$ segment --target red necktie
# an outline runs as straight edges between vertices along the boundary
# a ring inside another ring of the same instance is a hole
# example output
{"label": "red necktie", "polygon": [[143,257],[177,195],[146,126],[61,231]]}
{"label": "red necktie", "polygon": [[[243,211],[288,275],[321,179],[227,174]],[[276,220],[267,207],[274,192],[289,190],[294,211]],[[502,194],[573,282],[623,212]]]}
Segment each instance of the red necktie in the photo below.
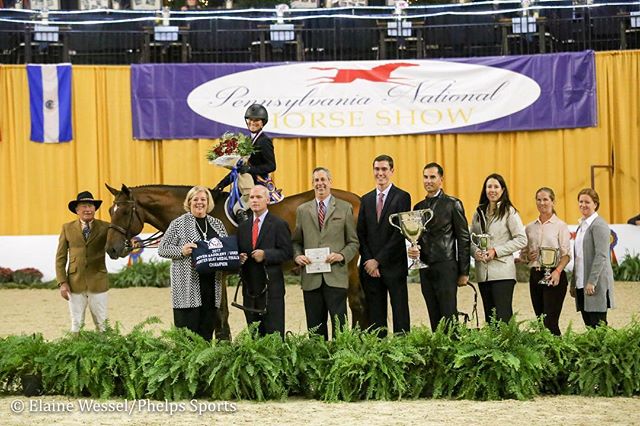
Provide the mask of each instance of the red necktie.
{"label": "red necktie", "polygon": [[318,215],[319,229],[322,230],[324,222],[325,216],[325,206],[323,201],[322,200],[319,204],[318,211]]}
{"label": "red necktie", "polygon": [[377,220],[379,223],[380,219],[384,204],[384,193],[380,192],[379,195],[376,207],[377,219]]}
{"label": "red necktie", "polygon": [[256,218],[253,223],[252,232],[252,246],[254,250],[256,247],[258,237],[259,233],[259,225],[260,219]]}

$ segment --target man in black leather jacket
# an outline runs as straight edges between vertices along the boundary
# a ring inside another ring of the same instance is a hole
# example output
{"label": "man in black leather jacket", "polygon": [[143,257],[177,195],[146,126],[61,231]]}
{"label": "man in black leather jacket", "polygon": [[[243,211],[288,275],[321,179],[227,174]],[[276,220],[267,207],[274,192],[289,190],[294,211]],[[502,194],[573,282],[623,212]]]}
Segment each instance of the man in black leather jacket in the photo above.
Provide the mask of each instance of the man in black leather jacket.
{"label": "man in black leather jacket", "polygon": [[443,181],[443,169],[438,163],[428,163],[423,170],[423,182],[427,195],[425,199],[414,206],[414,210],[430,208],[434,213],[433,219],[427,224],[419,242],[419,248],[408,248],[409,257],[414,258],[419,257],[429,267],[420,270],[421,289],[428,309],[431,327],[434,331],[441,319],[455,320],[457,313],[457,287],[467,285],[470,263],[470,240],[468,224],[462,203],[459,199],[445,194],[442,189]]}

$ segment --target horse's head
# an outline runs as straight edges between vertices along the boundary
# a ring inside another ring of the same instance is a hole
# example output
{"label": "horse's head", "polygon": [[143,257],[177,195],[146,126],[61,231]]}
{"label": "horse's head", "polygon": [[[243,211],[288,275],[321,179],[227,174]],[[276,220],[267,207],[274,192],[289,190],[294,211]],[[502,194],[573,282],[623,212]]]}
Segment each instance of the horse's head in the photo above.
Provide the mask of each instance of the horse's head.
{"label": "horse's head", "polygon": [[142,231],[144,224],[144,213],[137,204],[132,192],[124,183],[120,191],[105,184],[107,188],[115,196],[114,201],[109,210],[111,220],[107,236],[106,251],[109,256],[114,259],[128,255],[132,249],[131,239]]}

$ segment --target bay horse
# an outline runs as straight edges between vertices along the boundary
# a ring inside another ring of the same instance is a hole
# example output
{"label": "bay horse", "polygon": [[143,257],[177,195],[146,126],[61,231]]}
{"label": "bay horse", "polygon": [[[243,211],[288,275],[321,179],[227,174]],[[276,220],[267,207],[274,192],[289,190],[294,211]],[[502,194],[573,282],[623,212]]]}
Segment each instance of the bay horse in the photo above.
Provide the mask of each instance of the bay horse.
{"label": "bay horse", "polygon": [[[119,191],[105,183],[106,188],[114,195],[114,201],[109,210],[111,222],[107,237],[106,252],[113,259],[127,256],[132,248],[130,239],[141,233],[145,223],[150,224],[161,232],[165,232],[172,220],[185,213],[183,205],[186,195],[193,186],[151,185],[128,187],[124,183]],[[364,300],[364,295],[360,282],[356,256],[349,264],[349,278],[348,299],[354,324],[365,330],[369,325]],[[296,210],[299,205],[314,198],[314,191],[311,190],[284,198],[281,202],[269,206],[269,211],[287,222],[292,233],[295,227]],[[229,193],[218,191],[211,191],[215,205],[211,215],[221,220],[230,234],[235,234],[236,228],[229,220],[224,211],[224,203]],[[220,339],[230,339],[230,332],[228,324],[228,309],[225,290],[223,292],[220,312],[220,329],[216,329],[216,337]],[[331,194],[350,203],[353,207],[354,217],[357,218],[360,206],[360,198],[354,193],[332,188]],[[292,260],[285,265],[285,271],[294,269],[297,265]]]}

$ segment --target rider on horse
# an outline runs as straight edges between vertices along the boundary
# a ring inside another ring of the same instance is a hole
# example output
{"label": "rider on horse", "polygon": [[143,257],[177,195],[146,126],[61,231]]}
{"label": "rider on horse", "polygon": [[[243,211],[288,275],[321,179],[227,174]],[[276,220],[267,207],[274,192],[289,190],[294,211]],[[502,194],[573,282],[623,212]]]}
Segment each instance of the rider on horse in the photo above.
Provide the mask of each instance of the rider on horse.
{"label": "rider on horse", "polygon": [[[241,196],[240,200],[242,204],[238,203],[233,207],[236,218],[238,224],[248,219],[247,211],[249,204],[249,195],[251,188],[257,184],[261,184],[265,185],[270,179],[269,173],[276,171],[276,163],[273,144],[271,139],[263,132],[263,127],[268,123],[268,113],[265,107],[259,104],[253,104],[245,111],[245,118],[246,124],[251,134],[251,139],[256,151],[249,158],[246,164],[242,164],[238,166],[238,186]],[[215,190],[221,190],[232,183],[231,172],[226,177],[221,180],[215,188]]]}

